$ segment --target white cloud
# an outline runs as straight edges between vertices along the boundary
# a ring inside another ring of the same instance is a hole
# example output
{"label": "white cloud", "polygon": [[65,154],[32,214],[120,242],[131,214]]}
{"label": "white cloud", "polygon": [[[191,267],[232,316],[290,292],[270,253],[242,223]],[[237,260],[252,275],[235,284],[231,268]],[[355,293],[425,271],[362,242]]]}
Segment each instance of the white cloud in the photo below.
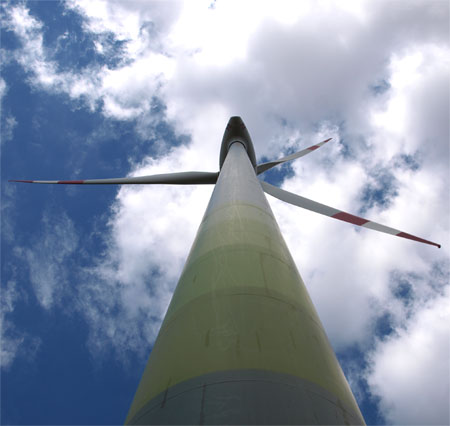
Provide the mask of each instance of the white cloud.
{"label": "white cloud", "polygon": [[450,317],[449,312],[450,300],[448,287],[445,296],[436,298],[428,303],[410,320],[405,328],[398,328],[395,335],[383,341],[379,341],[372,357],[372,366],[368,380],[373,390],[381,399],[381,407],[388,420],[395,424],[436,424],[443,425],[449,423],[449,331]]}
{"label": "white cloud", "polygon": [[2,288],[1,309],[1,343],[2,341],[1,349],[0,364],[2,368],[8,368],[12,363],[19,349],[19,347],[24,340],[24,336],[15,332],[14,326],[10,321],[6,319],[6,316],[14,310],[14,307],[18,298],[18,293],[15,287],[15,282],[9,282],[3,290]]}
{"label": "white cloud", "polygon": [[[0,305],[0,368],[7,370],[12,366],[16,358],[25,358],[29,363],[33,360],[41,344],[41,340],[38,336],[34,336],[25,330],[23,326],[16,324],[16,308],[28,302],[28,296],[25,288],[22,287],[22,282],[19,278],[20,272],[15,262],[4,262],[2,265],[2,275]],[[8,244],[14,244],[16,233],[14,218],[16,217],[14,211],[16,207],[15,200],[16,191],[12,185],[4,184],[2,187],[1,212],[1,225],[2,247],[3,252]]]}
{"label": "white cloud", "polygon": [[[441,173],[447,171],[449,150],[448,140],[449,136],[448,126],[444,125],[446,118],[446,113],[449,109],[449,98],[445,95],[450,90],[448,75],[450,68],[450,50],[448,46],[422,45],[412,47],[405,53],[392,55],[388,68],[390,74],[389,83],[391,87],[387,95],[386,104],[375,105],[372,111],[371,121],[376,132],[373,140],[380,148],[379,153],[383,156],[393,156],[400,145],[404,154],[413,154],[418,151],[423,155],[423,159],[430,166],[442,168]],[[398,142],[392,144],[393,139]]]}
{"label": "white cloud", "polygon": [[5,142],[12,140],[14,131],[14,129],[17,125],[17,121],[12,115],[8,115],[1,118],[3,122],[1,126],[1,141],[2,145]]}
{"label": "white cloud", "polygon": [[67,277],[68,261],[76,248],[78,243],[78,238],[72,220],[65,214],[57,215],[47,213],[43,215],[42,226],[34,240],[31,247],[27,248],[19,247],[15,247],[15,254],[20,257],[25,259],[28,265],[30,281],[39,304],[46,309],[50,309],[62,302],[64,297],[69,293]]}
{"label": "white cloud", "polygon": [[8,88],[4,79],[2,78],[0,78],[0,102],[3,102],[3,97],[6,95]]}
{"label": "white cloud", "polygon": [[107,33],[111,33],[115,35],[118,40],[122,40],[129,41],[128,45],[128,49],[131,54],[135,54],[142,50],[142,37],[146,41],[156,42],[155,41],[146,39],[145,28],[154,26],[155,32],[162,33],[170,29],[171,26],[178,16],[182,3],[177,1],[164,2],[158,1],[149,2],[135,1],[129,1],[125,2],[118,0],[78,0],[76,1],[68,1],[67,6],[82,14],[85,19],[84,25],[87,31],[98,34]]}
{"label": "white cloud", "polygon": [[0,367],[6,370],[10,367],[17,356],[26,357],[28,361],[31,361],[39,348],[41,341],[38,337],[33,337],[28,333],[21,330],[16,326],[12,318],[15,308],[19,301],[23,301],[24,298],[17,286],[16,281],[10,280],[2,286],[0,317],[0,330],[1,334],[0,338],[1,342],[0,353]]}
{"label": "white cloud", "polygon": [[172,65],[170,59],[161,54],[151,52],[130,64],[114,70],[105,70],[102,81],[102,89],[104,105],[103,110],[105,115],[120,119],[133,119],[150,110],[152,96],[157,96],[159,93],[159,87],[170,77]]}
{"label": "white cloud", "polygon": [[[9,8],[5,22],[5,29],[14,32],[22,44],[22,49],[17,50],[14,55],[16,60],[24,69],[30,73],[29,83],[36,88],[67,94],[74,100],[83,100],[93,111],[103,101],[105,115],[120,119],[135,118],[142,114],[150,111],[151,97],[157,95],[158,88],[170,73],[171,66],[170,61],[166,56],[149,49],[144,46],[136,52],[128,52],[128,54],[138,54],[138,57],[134,56],[123,66],[115,69],[110,69],[106,66],[93,65],[81,71],[75,72],[64,72],[59,70],[57,62],[53,59],[50,51],[44,46],[43,29],[41,22],[32,16],[24,5],[16,5]],[[141,40],[138,36],[137,41]]]}
{"label": "white cloud", "polygon": [[[213,10],[202,9],[202,13],[196,13],[202,7],[198,4],[186,6],[171,35],[171,50],[177,53],[175,71],[164,92],[169,116],[177,123],[191,122],[197,114],[207,119],[212,116],[205,105],[220,105],[231,114],[242,115],[251,129],[259,154],[271,153],[282,119],[295,128],[312,129],[325,118],[345,123],[353,133],[364,132],[369,136],[372,129],[368,119],[372,104],[381,101],[370,98],[370,87],[389,75],[388,64],[392,53],[414,45],[416,39],[427,40],[435,38],[435,33],[442,33],[441,44],[444,39],[446,24],[440,17],[437,21],[422,2],[409,9],[374,6],[362,2],[354,9],[331,2],[318,3],[296,2],[307,6],[300,12],[291,9],[289,2],[261,2],[253,9],[234,2],[219,2]],[[272,16],[273,7],[295,18],[295,24],[287,25]],[[405,25],[404,14],[420,22],[417,28],[407,30],[408,34],[398,30],[398,25]],[[208,48],[210,41],[220,40],[212,49]],[[239,25],[240,18],[246,21],[246,25]],[[234,34],[238,34],[238,42],[234,40]]]}
{"label": "white cloud", "polygon": [[28,82],[33,87],[50,91],[67,93],[73,99],[77,99],[81,97],[87,101],[91,109],[95,108],[95,105],[99,97],[97,89],[99,78],[99,70],[95,68],[86,70],[79,74],[71,72],[60,72],[56,62],[51,59],[49,50],[45,48],[43,38],[43,27],[42,23],[31,15],[26,7],[22,4],[18,4],[7,8],[4,23],[5,30],[14,32],[22,44],[22,48],[15,51],[13,55],[15,59],[30,75]]}

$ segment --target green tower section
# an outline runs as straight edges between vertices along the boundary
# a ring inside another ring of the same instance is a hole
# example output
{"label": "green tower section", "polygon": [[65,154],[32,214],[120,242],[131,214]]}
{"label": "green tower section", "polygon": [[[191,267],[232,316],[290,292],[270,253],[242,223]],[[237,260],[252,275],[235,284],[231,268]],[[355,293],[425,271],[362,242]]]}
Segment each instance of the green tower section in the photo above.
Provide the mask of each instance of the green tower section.
{"label": "green tower section", "polygon": [[365,424],[362,416],[275,220],[245,149],[241,143],[234,143],[228,152],[211,199],[162,325],[126,420],[129,424],[225,424],[274,424]]}

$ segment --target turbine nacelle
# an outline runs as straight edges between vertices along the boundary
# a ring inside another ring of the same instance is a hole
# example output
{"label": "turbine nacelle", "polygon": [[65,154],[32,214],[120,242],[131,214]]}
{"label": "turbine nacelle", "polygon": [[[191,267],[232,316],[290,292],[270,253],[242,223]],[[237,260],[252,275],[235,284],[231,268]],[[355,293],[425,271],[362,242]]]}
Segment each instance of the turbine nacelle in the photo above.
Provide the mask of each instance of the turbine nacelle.
{"label": "turbine nacelle", "polygon": [[240,142],[245,148],[252,164],[256,171],[257,164],[256,161],[256,157],[254,147],[251,138],[247,129],[241,117],[237,116],[234,116],[230,118],[225,130],[222,141],[220,152],[219,165],[220,163],[220,170],[222,167],[231,145],[236,142]]}

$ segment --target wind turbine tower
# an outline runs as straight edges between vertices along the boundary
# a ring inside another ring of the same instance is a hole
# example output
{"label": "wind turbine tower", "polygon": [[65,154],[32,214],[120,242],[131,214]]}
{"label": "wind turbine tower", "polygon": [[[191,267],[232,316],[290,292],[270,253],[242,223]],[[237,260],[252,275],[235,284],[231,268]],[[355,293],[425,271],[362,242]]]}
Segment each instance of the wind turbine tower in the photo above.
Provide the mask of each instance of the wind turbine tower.
{"label": "wind turbine tower", "polygon": [[293,194],[259,180],[258,175],[279,164],[307,155],[326,143],[329,139],[282,159],[258,165],[250,136],[240,117],[231,117],[224,133],[220,154],[220,173],[190,172],[127,178],[74,181],[20,181],[32,183],[103,184],[215,184],[214,190],[153,348],[127,417],[127,424],[364,424],[364,420],[277,224],[264,192],[287,202],[352,224],[440,247],[434,243]]}

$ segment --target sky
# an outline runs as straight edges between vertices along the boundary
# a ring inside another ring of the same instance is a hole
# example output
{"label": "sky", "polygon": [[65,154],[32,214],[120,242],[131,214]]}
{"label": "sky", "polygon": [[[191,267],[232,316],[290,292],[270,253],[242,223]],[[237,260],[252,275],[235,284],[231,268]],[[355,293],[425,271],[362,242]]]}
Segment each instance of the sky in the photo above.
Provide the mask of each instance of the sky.
{"label": "sky", "polygon": [[449,424],[449,182],[449,2],[440,0],[340,1],[209,1],[70,0],[1,2],[1,424],[122,424],[210,196],[213,186],[55,186],[8,183],[7,179],[81,179],[132,176],[189,170],[218,171],[221,139],[229,116],[240,115],[249,129],[259,162],[277,159],[331,137],[332,141],[312,154],[260,175],[267,181],[292,192],[441,244],[442,249],[352,226],[267,197],[365,419],[368,424]]}

